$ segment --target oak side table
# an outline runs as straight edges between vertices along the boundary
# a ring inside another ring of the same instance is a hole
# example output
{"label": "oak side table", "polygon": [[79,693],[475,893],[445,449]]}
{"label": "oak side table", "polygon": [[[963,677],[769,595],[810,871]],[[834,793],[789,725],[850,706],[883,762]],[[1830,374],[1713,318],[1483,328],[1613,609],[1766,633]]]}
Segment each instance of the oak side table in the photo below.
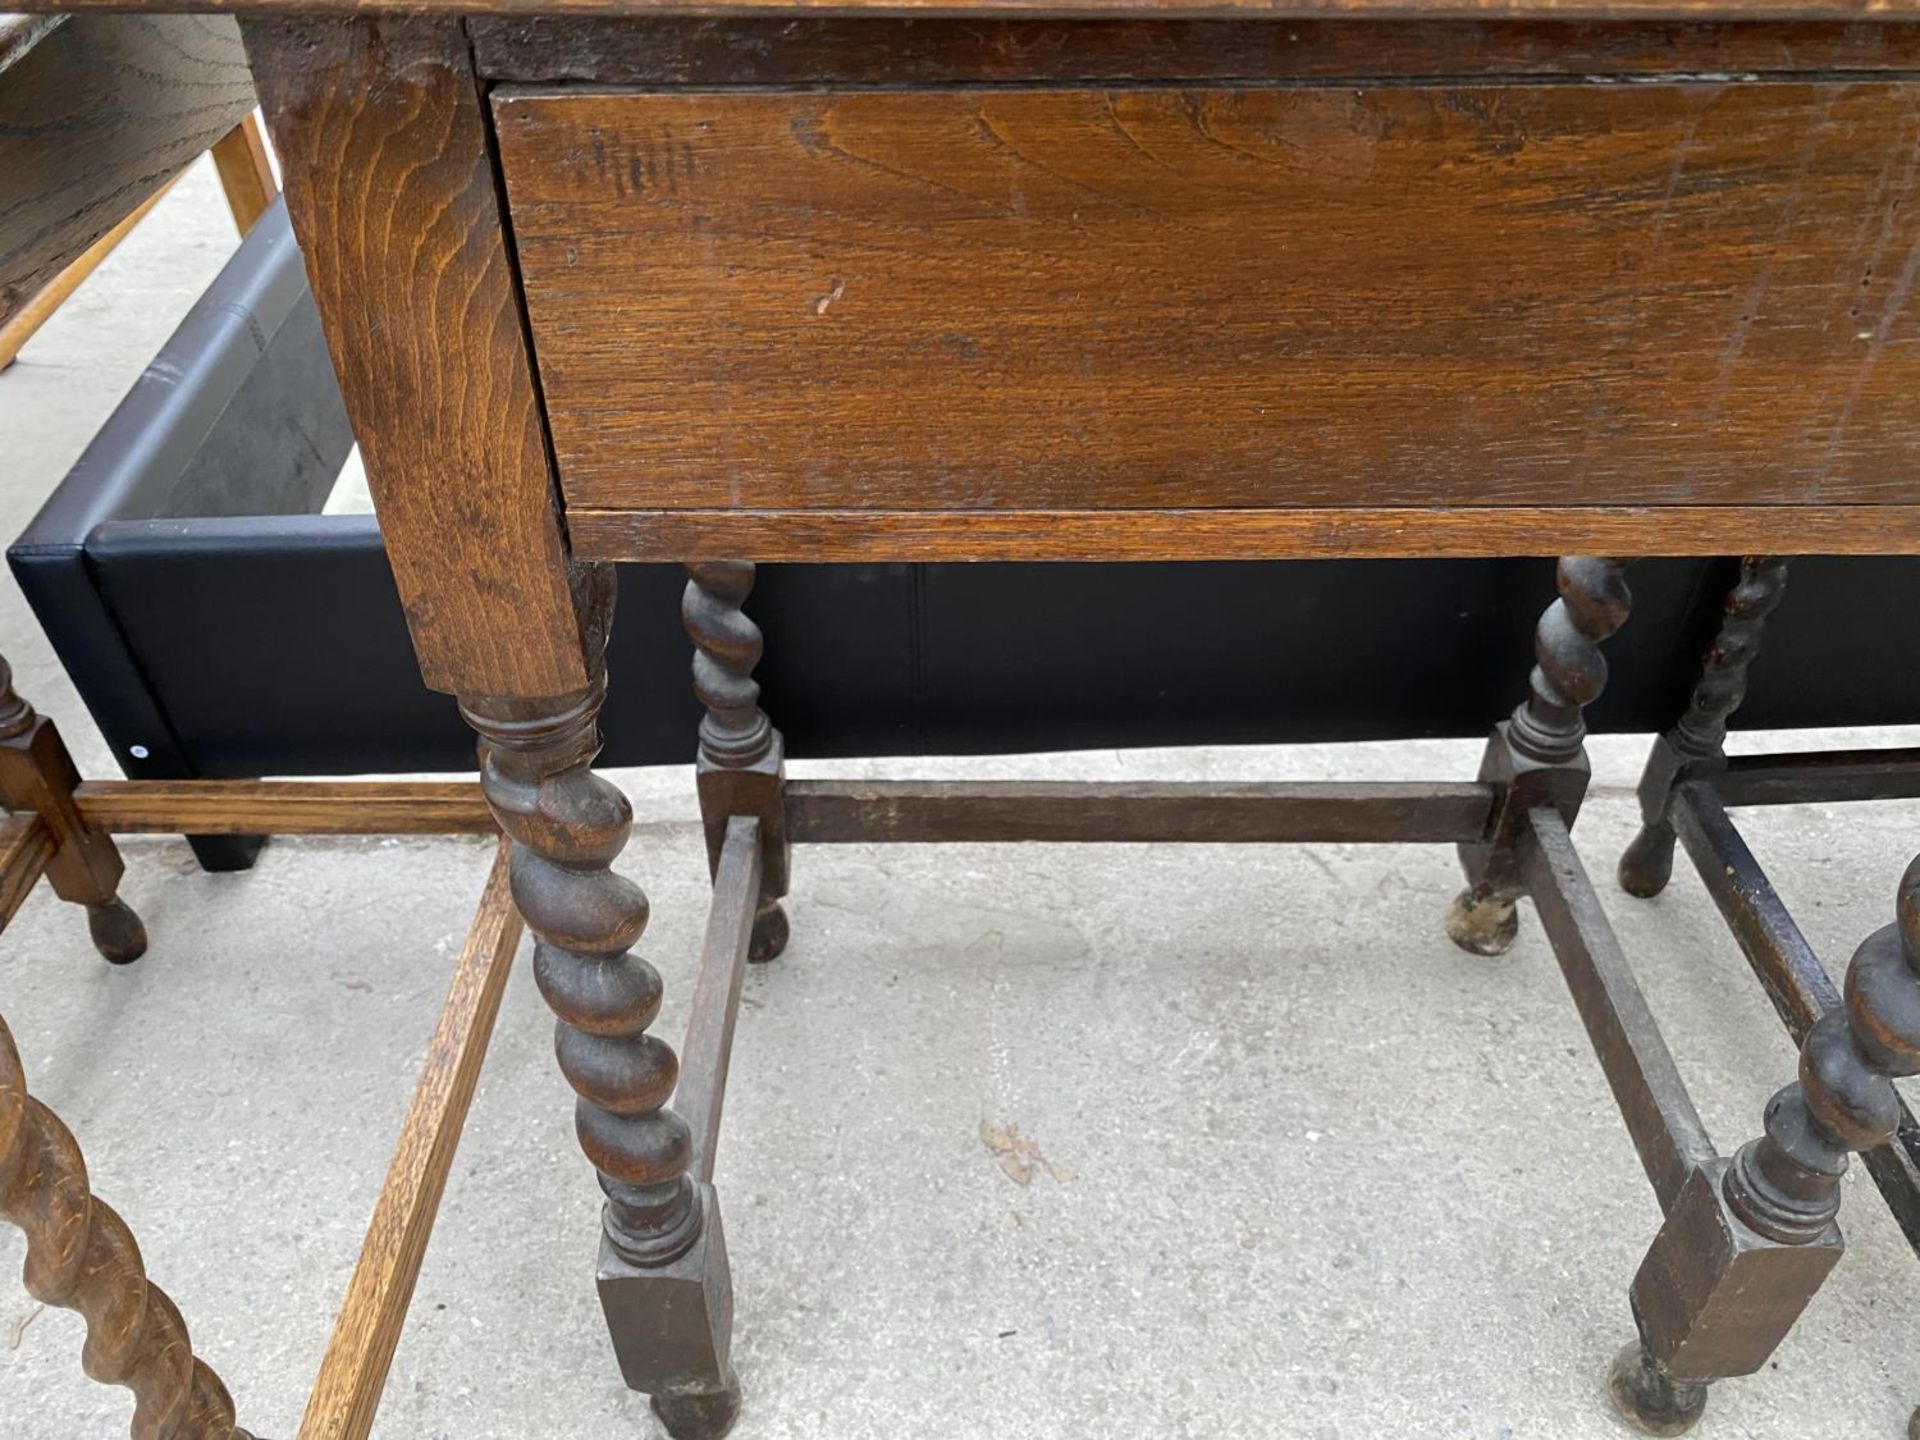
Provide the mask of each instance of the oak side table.
{"label": "oak side table", "polygon": [[[1920,6],[1865,0],[842,0],[826,7],[762,0],[411,0],[241,0],[245,41],[427,684],[456,696],[482,742],[484,801],[510,842],[511,897],[529,929],[583,1148],[605,1193],[597,1283],[623,1375],[679,1438],[721,1435],[739,1411],[728,1262],[712,1171],[743,963],[781,952],[792,845],[857,841],[1427,841],[1458,845],[1468,882],[1446,922],[1459,944],[1496,954],[1531,896],[1666,1216],[1630,1293],[1638,1337],[1614,1364],[1614,1398],[1649,1433],[1677,1434],[1701,1415],[1709,1381],[1758,1371],[1840,1257],[1839,1183],[1851,1154],[1883,1143],[1900,1116],[1891,1077],[1920,1072],[1920,863],[1900,880],[1895,921],[1869,938],[1756,1137],[1727,1157],[1708,1138],[1568,836],[1587,783],[1582,712],[1605,684],[1602,643],[1629,618],[1630,555],[1920,553],[1920,191]],[[1539,621],[1531,689],[1491,736],[1479,777],[1403,784],[1156,785],[790,782],[752,675],[762,640],[744,610],[757,562],[1559,555],[1560,598]],[[689,1034],[680,1054],[653,1032],[661,981],[634,949],[648,921],[645,896],[609,868],[630,830],[626,799],[593,772],[614,559],[681,561],[703,721],[697,773],[716,890]],[[463,787],[402,787],[353,803],[342,786],[80,785],[12,692],[10,805],[33,814],[42,868],[136,828],[475,828],[490,823]],[[376,1225],[301,1436],[366,1434],[465,1101],[423,1101],[420,1161],[402,1144],[398,1238]],[[119,1368],[162,1435],[237,1436],[230,1401],[180,1343],[143,1342],[134,1316]],[[486,978],[513,928],[497,878],[469,951]],[[122,952],[131,948],[100,859],[87,899]],[[186,0],[102,0],[99,9],[194,9]],[[471,1077],[473,1027],[454,1026],[456,1070]]]}

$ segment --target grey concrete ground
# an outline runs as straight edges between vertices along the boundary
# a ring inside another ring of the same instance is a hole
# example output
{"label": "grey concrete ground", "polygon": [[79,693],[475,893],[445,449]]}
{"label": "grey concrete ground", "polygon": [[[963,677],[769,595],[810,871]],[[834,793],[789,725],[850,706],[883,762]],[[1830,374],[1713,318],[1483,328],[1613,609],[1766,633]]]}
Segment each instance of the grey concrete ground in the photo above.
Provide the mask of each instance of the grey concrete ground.
{"label": "grey concrete ground", "polygon": [[[1600,1376],[1631,1328],[1623,1294],[1658,1216],[1536,923],[1500,961],[1464,956],[1440,932],[1457,873],[1443,849],[829,848],[800,855],[789,955],[747,979],[719,1177],[737,1284],[745,1440],[793,1437],[1475,1437],[1616,1437]],[[479,841],[276,842],[250,875],[200,875],[180,841],[130,842],[127,895],[151,925],[152,954],[124,972],[94,958],[79,915],[40,893],[0,943],[0,1002],[38,1091],[78,1132],[99,1191],[121,1210],[257,1433],[290,1437],[324,1345],[487,858]],[[616,1379],[589,1282],[597,1201],[522,954],[376,1430],[382,1437],[650,1437],[652,1419]],[[217,191],[203,172],[181,187],[0,381],[0,537],[15,533],[232,245]],[[1700,1436],[1896,1438],[1920,1393],[1920,1270],[1865,1179],[1847,1185],[1848,1257],[1765,1374],[1720,1388]],[[1694,879],[1653,904],[1602,891],[1715,1135],[1729,1149],[1754,1132],[1765,1097],[1793,1072],[1789,1046]],[[1753,813],[1748,833],[1831,965],[1889,917],[1893,883],[1920,834],[1920,807],[1890,804]],[[32,1440],[124,1435],[130,1402],[81,1378],[77,1318],[38,1310],[10,1280],[0,1287],[0,1436]],[[666,1034],[681,1027],[706,889],[688,771],[624,773],[642,820],[623,862],[656,902],[645,949],[667,977]],[[1471,743],[1110,755],[895,771],[1116,776],[1466,776],[1476,760]],[[10,582],[0,584],[0,646],[95,774],[110,762]],[[1603,877],[1630,832],[1639,736],[1597,744],[1598,789],[1577,838]],[[1021,1184],[999,1163],[1016,1126],[1045,1158]],[[5,1231],[0,1270],[10,1277],[23,1251]]]}

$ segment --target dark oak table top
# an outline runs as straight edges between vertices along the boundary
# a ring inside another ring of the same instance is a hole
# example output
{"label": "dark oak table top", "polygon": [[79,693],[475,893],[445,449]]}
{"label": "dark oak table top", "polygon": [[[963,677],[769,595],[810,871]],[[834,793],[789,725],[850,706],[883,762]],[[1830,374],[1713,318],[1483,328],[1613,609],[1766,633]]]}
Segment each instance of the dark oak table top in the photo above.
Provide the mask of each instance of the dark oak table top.
{"label": "dark oak table top", "polygon": [[148,13],[74,15],[0,13],[0,324],[65,268],[252,110],[251,81],[233,20],[162,12],[158,5]]}

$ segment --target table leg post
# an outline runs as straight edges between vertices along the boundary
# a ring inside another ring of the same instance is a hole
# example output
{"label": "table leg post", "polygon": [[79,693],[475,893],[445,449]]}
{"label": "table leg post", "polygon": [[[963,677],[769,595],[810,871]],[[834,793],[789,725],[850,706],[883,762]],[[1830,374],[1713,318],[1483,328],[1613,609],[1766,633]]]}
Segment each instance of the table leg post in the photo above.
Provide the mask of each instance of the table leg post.
{"label": "table leg post", "polygon": [[579,1097],[575,1128],[605,1190],[598,1287],[623,1373],[680,1436],[718,1435],[739,1405],[729,1354],[731,1302],[724,1244],[711,1196],[690,1174],[690,1128],[667,1107],[679,1066],[671,1046],[647,1033],[661,1004],[658,972],[630,950],[648,920],[645,895],[610,869],[632,826],[626,796],[594,773],[612,571],[569,555],[494,158],[488,88],[459,15],[250,16],[241,27],[273,140],[285,166],[288,206],[378,509],[389,561],[427,687],[454,694],[484,743],[483,786],[498,823],[513,840],[512,893],[536,944],[535,979],[557,1017],[558,1063]]}
{"label": "table leg post", "polygon": [[763,634],[742,608],[754,584],[756,566],[750,562],[699,562],[686,565],[689,578],[682,604],[683,625],[694,644],[693,687],[705,710],[699,733],[697,780],[711,870],[717,872],[729,820],[736,815],[758,818],[763,852],[763,881],[749,952],[750,961],[763,962],[776,958],[786,947],[790,925],[780,901],[789,888],[790,854],[784,811],[784,741],[759,704],[760,688],[751,675],[763,652]]}
{"label": "table leg post", "polygon": [[1632,1286],[1633,1307],[1641,1338],[1616,1361],[1612,1390],[1625,1415],[1655,1434],[1676,1434],[1698,1416],[1709,1380],[1755,1372],[1763,1366],[1841,1256],[1840,1186],[1850,1155],[1884,1142],[1895,1130],[1901,1109],[1892,1078],[1920,1074],[1920,859],[1901,878],[1895,923],[1875,932],[1856,950],[1846,978],[1844,1004],[1816,1021],[1802,1046],[1798,1078],[1768,1102],[1763,1136],[1745,1145],[1731,1161],[1696,1173],[1667,1218]]}
{"label": "table leg post", "polygon": [[83,1366],[94,1380],[126,1387],[134,1394],[133,1436],[169,1436],[176,1440],[251,1440],[235,1423],[234,1404],[219,1377],[193,1353],[187,1327],[172,1300],[149,1279],[132,1233],[119,1215],[91,1192],[84,1159],[75,1139],[54,1113],[28,1094],[17,1048],[4,1022],[0,1020],[0,1217],[20,1228],[26,1239],[25,1285],[39,1302],[79,1312],[88,1321]]}
{"label": "table leg post", "polygon": [[1463,948],[1480,955],[1497,955],[1509,948],[1517,932],[1516,902],[1525,891],[1521,862],[1530,810],[1550,805],[1571,824],[1587,789],[1590,771],[1584,750],[1584,708],[1602,693],[1608,671],[1600,645],[1626,622],[1632,601],[1625,577],[1628,560],[1578,556],[1561,558],[1556,572],[1560,597],[1544,611],[1535,631],[1536,662],[1527,699],[1492,732],[1478,776],[1499,791],[1485,839],[1459,847],[1468,886],[1454,901],[1447,920],[1448,935]]}
{"label": "table leg post", "polygon": [[1748,668],[1757,656],[1766,620],[1784,596],[1789,561],[1782,557],[1750,556],[1742,559],[1740,578],[1725,599],[1722,625],[1703,658],[1701,673],[1685,715],[1655,741],[1638,789],[1644,824],[1619,861],[1618,882],[1627,893],[1646,899],[1659,894],[1670,880],[1676,837],[1670,818],[1671,797],[1678,784],[1725,769],[1724,744],[1730,718],[1744,700]]}
{"label": "table leg post", "polygon": [[114,964],[129,964],[144,955],[149,940],[139,916],[117,895],[125,865],[111,836],[86,824],[72,798],[79,783],[78,772],[55,726],[14,691],[11,668],[0,658],[0,800],[10,810],[41,814],[57,844],[45,872],[59,898],[85,906],[92,941],[101,955]]}
{"label": "table leg post", "polygon": [[502,829],[514,840],[511,893],[536,942],[534,968],[540,992],[557,1015],[556,1052],[561,1070],[578,1095],[575,1129],[605,1193],[597,1282],[622,1373],[630,1387],[651,1394],[654,1407],[676,1437],[722,1434],[739,1407],[738,1386],[730,1364],[731,1292],[723,1237],[710,1188],[693,1180],[690,1128],[667,1104],[680,1070],[672,1046],[647,1030],[659,1013],[663,987],[654,966],[630,950],[646,928],[650,906],[642,890],[610,869],[632,829],[626,795],[590,769],[600,746],[597,716],[605,694],[605,666],[595,654],[587,690],[549,699],[465,697],[461,709],[485,742],[482,785]]}

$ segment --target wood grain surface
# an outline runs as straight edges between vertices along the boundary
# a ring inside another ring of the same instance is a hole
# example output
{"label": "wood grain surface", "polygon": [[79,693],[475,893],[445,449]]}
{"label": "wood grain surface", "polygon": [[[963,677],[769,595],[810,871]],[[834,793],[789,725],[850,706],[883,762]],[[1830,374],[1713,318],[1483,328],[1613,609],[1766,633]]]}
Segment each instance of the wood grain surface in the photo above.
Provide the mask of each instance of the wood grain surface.
{"label": "wood grain surface", "polygon": [[1615,507],[1586,505],[1462,508],[1175,509],[980,511],[850,511],[570,510],[568,517],[572,550],[583,558],[682,561],[741,559],[769,562],[992,560],[1220,560],[1282,558],[1455,558],[1575,554],[1716,555],[1789,550],[1799,554],[1920,554],[1920,505]]}
{"label": "wood grain surface", "polygon": [[1920,86],[1871,83],[641,94],[503,92],[496,101],[501,147],[560,473],[569,504],[583,509],[1078,510],[1233,507],[1889,504],[1920,499],[1920,345],[1912,282],[1920,261]]}
{"label": "wood grain surface", "polygon": [[256,116],[250,115],[213,145],[211,151],[230,210],[241,236],[246,235],[278,196],[279,188]]}
{"label": "wood grain surface", "polygon": [[789,781],[785,791],[790,833],[793,843],[1012,842],[1146,843],[1456,842],[1478,840],[1486,833],[1494,802],[1492,787],[1476,783],[1320,782],[1261,783],[833,781]]}
{"label": "wood grain surface", "polygon": [[1528,891],[1653,1189],[1666,1209],[1690,1174],[1714,1161],[1716,1151],[1567,832],[1566,822],[1551,807],[1539,807],[1527,816],[1531,839],[1523,855]]}
{"label": "wood grain surface", "polygon": [[1156,83],[1434,77],[1745,73],[1775,75],[1814,71],[1920,71],[1920,26],[1879,23],[1781,23],[1315,20],[1278,24],[1265,20],[888,17],[787,14],[626,17],[476,15],[467,22],[481,74],[503,81],[650,86],[721,84],[887,84],[1138,81]]}
{"label": "wood grain surface", "polygon": [[674,1095],[674,1109],[689,1126],[693,1149],[692,1171],[700,1181],[712,1182],[732,1049],[751,937],[762,888],[763,852],[758,818],[738,815],[728,821],[714,878],[713,896],[681,1054],[681,1069]]}
{"label": "wood grain surface", "polygon": [[424,678],[433,689],[479,695],[556,695],[585,687],[587,674],[522,318],[515,292],[479,89],[458,20],[249,20],[245,35],[269,128],[282,163],[292,221],[303,251]]}
{"label": "wood grain surface", "polygon": [[93,781],[80,783],[73,796],[80,815],[88,824],[111,833],[212,834],[425,834],[490,833],[498,829],[476,782],[186,780],[182,781]]}
{"label": "wood grain surface", "polygon": [[56,846],[54,835],[39,814],[10,816],[0,824],[0,932],[9,924],[44,872]]}
{"label": "wood grain surface", "polygon": [[[26,1241],[22,1279],[28,1294],[41,1304],[77,1312],[84,1319],[86,1339],[78,1357],[89,1379],[132,1391],[131,1424],[121,1420],[133,1440],[254,1440],[234,1423],[234,1402],[218,1377],[193,1351],[188,1329],[175,1302],[148,1276],[139,1248],[125,1220],[93,1190],[86,1162],[74,1135],[46,1105],[28,1093],[19,1051],[5,1021],[0,1019],[0,1219],[18,1228]],[[9,1428],[18,1434],[32,1430],[18,1417]]]}
{"label": "wood grain surface", "polygon": [[117,16],[76,16],[52,28],[33,22],[10,24],[0,35],[0,324],[232,127],[253,107],[252,85],[233,20],[179,15]]}
{"label": "wood grain surface", "polygon": [[298,1432],[299,1440],[363,1440],[371,1428],[484,1059],[523,926],[509,892],[510,843],[501,841],[445,1002],[351,1281]]}
{"label": "wood grain surface", "polygon": [[169,180],[144,200],[51,279],[13,309],[0,328],[0,371],[12,364],[26,344],[151,211],[170,190],[175,180]]}
{"label": "wood grain surface", "polygon": [[260,13],[335,15],[507,13],[606,16],[838,12],[851,14],[988,17],[999,15],[1142,16],[1265,16],[1273,18],[1331,16],[1452,20],[1511,17],[1594,20],[1613,18],[1678,19],[1866,19],[1886,21],[1920,17],[1917,0],[8,0],[22,12],[105,10],[166,11],[191,2],[196,9]]}

